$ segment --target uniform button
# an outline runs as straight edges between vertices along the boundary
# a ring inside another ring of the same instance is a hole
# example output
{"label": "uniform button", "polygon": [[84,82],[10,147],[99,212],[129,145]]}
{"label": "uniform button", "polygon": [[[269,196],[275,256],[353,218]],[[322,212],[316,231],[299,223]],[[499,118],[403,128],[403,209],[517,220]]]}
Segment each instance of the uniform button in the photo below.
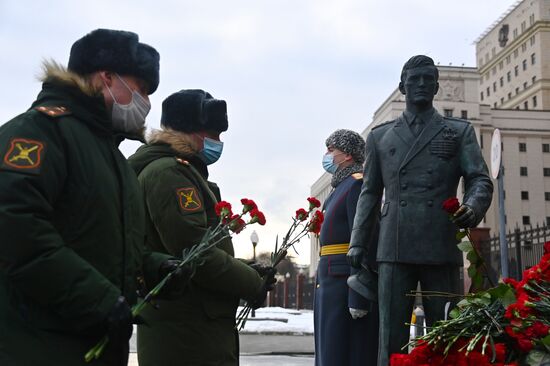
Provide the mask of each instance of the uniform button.
{"label": "uniform button", "polygon": [[320,284],[318,284],[317,283],[316,288],[319,288],[320,286]]}
{"label": "uniform button", "polygon": [[431,200],[430,199],[427,203],[428,206],[431,207],[433,206],[433,201]]}
{"label": "uniform button", "polygon": [[403,201],[400,201],[400,205],[404,207],[405,205],[406,207],[407,203],[405,200],[401,200]]}
{"label": "uniform button", "polygon": [[405,183],[404,182],[401,186],[401,187],[403,190],[407,189],[407,184]]}

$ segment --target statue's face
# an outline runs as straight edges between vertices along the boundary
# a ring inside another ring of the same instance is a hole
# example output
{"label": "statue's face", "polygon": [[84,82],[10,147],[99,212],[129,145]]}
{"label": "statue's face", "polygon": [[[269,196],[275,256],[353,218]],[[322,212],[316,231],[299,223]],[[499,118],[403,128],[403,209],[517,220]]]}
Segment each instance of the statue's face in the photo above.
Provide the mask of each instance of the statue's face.
{"label": "statue's face", "polygon": [[405,94],[407,100],[414,104],[421,105],[431,103],[438,90],[439,85],[436,79],[434,67],[426,66],[407,70],[405,81],[400,84],[400,89],[403,94]]}

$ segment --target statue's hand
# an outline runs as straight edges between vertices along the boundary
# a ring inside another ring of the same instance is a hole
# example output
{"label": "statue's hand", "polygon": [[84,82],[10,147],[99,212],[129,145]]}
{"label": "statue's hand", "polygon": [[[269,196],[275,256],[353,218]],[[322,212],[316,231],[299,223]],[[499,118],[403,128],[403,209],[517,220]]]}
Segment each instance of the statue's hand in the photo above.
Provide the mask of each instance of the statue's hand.
{"label": "statue's hand", "polygon": [[476,221],[475,213],[472,208],[467,205],[463,204],[454,214],[452,220],[455,224],[461,228],[469,228],[474,226]]}
{"label": "statue's hand", "polygon": [[366,251],[364,248],[360,247],[351,247],[348,252],[347,254],[347,258],[350,265],[355,268],[361,268],[361,265],[363,257],[366,256]]}

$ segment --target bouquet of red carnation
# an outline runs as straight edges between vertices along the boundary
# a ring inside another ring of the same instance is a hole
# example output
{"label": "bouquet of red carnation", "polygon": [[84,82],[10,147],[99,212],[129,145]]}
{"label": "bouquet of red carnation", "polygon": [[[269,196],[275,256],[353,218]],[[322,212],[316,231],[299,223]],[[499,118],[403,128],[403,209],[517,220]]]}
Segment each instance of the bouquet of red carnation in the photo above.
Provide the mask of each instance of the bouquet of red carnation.
{"label": "bouquet of red carnation", "polygon": [[[287,255],[289,249],[291,248],[297,253],[294,246],[304,237],[310,233],[317,235],[320,233],[322,223],[325,217],[321,211],[315,209],[320,207],[320,201],[314,197],[310,197],[306,199],[309,203],[308,210],[301,208],[296,211],[295,215],[292,219],[292,224],[288,231],[284,237],[280,246],[278,244],[278,236],[275,245],[275,250],[271,254],[271,267],[275,268]],[[248,303],[238,313],[236,326],[239,331],[244,327],[252,308]],[[310,216],[311,220],[307,221]]]}
{"label": "bouquet of red carnation", "polygon": [[[257,205],[251,200],[244,198],[241,201],[243,208],[240,214],[233,214],[231,204],[225,201],[218,202],[215,206],[215,211],[220,220],[214,228],[208,228],[203,237],[200,243],[189,248],[184,249],[182,253],[182,259],[178,266],[164,278],[137,304],[132,309],[132,314],[135,319],[141,312],[160,292],[176,271],[183,266],[188,265],[193,269],[203,263],[204,254],[213,248],[225,239],[231,236],[231,232],[237,234],[241,232],[246,226],[256,223],[264,225],[266,221],[264,214],[258,210]],[[100,357],[109,340],[108,336],[104,336],[95,346],[86,353],[84,361],[89,362]],[[247,223],[243,218],[247,213],[250,217]]]}

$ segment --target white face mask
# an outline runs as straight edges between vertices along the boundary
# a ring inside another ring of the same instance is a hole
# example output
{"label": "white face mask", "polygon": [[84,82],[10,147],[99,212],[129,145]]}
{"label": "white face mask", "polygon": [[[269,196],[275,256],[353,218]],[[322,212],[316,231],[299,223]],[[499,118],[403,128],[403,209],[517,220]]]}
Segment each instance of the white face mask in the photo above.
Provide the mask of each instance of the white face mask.
{"label": "white face mask", "polygon": [[108,86],[107,88],[114,101],[112,109],[112,117],[113,125],[115,130],[130,133],[134,133],[139,131],[145,126],[145,119],[150,110],[151,106],[147,100],[141,96],[139,92],[131,90],[125,81],[117,74],[116,75],[118,78],[132,94],[132,100],[127,105],[119,104]]}

